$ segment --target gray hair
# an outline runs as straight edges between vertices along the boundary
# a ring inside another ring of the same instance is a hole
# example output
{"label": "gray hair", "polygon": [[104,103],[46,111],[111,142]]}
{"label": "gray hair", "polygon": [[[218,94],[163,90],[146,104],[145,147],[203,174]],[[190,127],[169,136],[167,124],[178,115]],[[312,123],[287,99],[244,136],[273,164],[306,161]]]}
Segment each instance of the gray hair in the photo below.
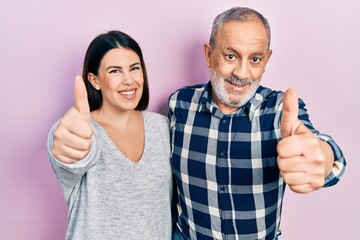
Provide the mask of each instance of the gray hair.
{"label": "gray hair", "polygon": [[242,7],[235,7],[221,13],[214,19],[209,43],[211,47],[211,48],[215,48],[215,39],[216,35],[223,25],[228,22],[233,21],[245,22],[249,21],[260,20],[260,21],[264,26],[267,34],[268,42],[268,46],[270,46],[271,37],[271,33],[269,24],[267,20],[263,15],[256,11],[250,8]]}

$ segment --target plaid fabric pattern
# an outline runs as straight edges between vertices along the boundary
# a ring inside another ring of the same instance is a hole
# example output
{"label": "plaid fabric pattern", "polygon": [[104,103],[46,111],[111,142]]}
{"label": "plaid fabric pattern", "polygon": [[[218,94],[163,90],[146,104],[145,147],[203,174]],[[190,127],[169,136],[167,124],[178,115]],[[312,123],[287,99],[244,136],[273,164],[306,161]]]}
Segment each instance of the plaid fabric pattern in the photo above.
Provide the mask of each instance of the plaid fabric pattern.
{"label": "plaid fabric pattern", "polygon": [[[243,240],[266,239],[274,239],[279,230],[282,202],[285,186],[278,169],[276,160],[277,156],[276,145],[281,138],[280,131],[280,123],[283,93],[260,86],[254,96],[246,105],[230,115],[224,115],[217,107],[211,98],[211,87],[210,83],[182,88],[169,97],[169,118],[171,122],[172,156],[173,169],[178,191],[178,201],[177,206],[179,214],[177,224],[185,236],[190,239],[239,239]],[[309,119],[304,103],[299,99],[299,118],[319,138],[330,143],[336,159],[333,171],[327,179],[325,186],[334,185],[340,178],[345,170],[346,164],[340,149],[329,136],[320,134],[313,127]]]}

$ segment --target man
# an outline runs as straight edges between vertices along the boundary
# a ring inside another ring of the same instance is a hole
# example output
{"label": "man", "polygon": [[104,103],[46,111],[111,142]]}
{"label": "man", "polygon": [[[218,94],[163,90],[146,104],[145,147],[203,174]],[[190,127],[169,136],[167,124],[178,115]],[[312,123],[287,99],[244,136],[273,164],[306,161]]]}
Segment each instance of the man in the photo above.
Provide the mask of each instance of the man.
{"label": "man", "polygon": [[311,124],[303,102],[297,98],[295,90],[289,89],[284,93],[260,86],[260,80],[272,53],[270,49],[270,28],[268,22],[260,13],[248,8],[232,8],[215,17],[209,44],[204,45],[206,63],[210,70],[210,83],[182,88],[169,97],[169,117],[171,121],[172,161],[178,192],[178,218],[173,239],[276,239],[280,233],[279,229],[283,196],[286,183],[294,192],[305,193],[336,184],[345,171],[346,163],[341,151],[330,136],[320,134]]}

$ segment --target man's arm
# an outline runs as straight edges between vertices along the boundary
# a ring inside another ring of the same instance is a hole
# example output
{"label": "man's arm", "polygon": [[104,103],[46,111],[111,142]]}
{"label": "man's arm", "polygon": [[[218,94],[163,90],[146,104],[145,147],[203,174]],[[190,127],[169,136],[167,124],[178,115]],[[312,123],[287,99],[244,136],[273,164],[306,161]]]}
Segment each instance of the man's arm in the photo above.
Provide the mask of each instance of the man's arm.
{"label": "man's arm", "polygon": [[[325,186],[330,186],[335,184],[343,174],[346,164],[339,148],[333,143],[332,138],[321,135],[316,136],[298,117],[299,110],[298,105],[298,99],[295,90],[290,89],[284,93],[282,115],[280,125],[281,134],[282,138],[277,147],[278,155],[277,163],[281,174],[284,180],[293,191],[300,193],[307,193]],[[333,156],[339,151],[341,156]],[[340,167],[340,171],[338,171],[337,167]]]}

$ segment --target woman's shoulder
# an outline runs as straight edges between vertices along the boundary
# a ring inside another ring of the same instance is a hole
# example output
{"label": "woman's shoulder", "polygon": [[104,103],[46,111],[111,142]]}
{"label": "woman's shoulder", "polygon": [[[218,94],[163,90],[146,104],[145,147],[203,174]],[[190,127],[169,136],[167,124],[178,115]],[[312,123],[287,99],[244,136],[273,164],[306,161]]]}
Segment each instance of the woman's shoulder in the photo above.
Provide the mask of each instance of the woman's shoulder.
{"label": "woman's shoulder", "polygon": [[148,119],[155,121],[167,121],[168,118],[165,116],[159,113],[147,111],[143,111],[143,116],[147,118]]}
{"label": "woman's shoulder", "polygon": [[166,128],[166,130],[169,126],[169,121],[167,117],[161,114],[154,112],[146,111],[141,112],[143,113],[145,124],[159,127],[160,128]]}

